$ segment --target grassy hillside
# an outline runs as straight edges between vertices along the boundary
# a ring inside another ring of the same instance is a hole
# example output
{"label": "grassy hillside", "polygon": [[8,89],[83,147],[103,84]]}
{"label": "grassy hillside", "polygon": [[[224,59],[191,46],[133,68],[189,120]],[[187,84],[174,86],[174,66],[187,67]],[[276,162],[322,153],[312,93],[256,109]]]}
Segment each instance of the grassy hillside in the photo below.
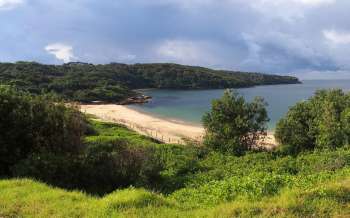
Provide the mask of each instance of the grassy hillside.
{"label": "grassy hillside", "polygon": [[116,191],[101,198],[93,197],[79,191],[71,192],[56,188],[50,187],[44,184],[25,179],[4,180],[0,181],[0,216],[5,217],[231,217],[235,216],[250,217],[255,216],[266,217],[350,217],[350,175],[348,170],[344,175],[325,183],[318,184],[307,190],[300,188],[291,189],[287,188],[281,191],[281,193],[271,197],[265,197],[257,201],[253,201],[245,199],[241,199],[216,206],[201,206],[191,209],[187,208],[187,204],[182,204],[166,197],[143,189],[138,189],[132,188]]}
{"label": "grassy hillside", "polygon": [[293,77],[251,73],[212,70],[207,68],[186,66],[174,64],[137,64],[133,65],[117,64],[96,65],[80,63],[73,63],[61,65],[47,65],[31,62],[18,62],[16,63],[0,63],[0,84],[12,85],[35,94],[51,92],[56,94],[68,100],[85,102],[98,101],[117,102],[135,94],[132,89],[150,88],[195,89],[229,88],[248,87],[257,85],[276,84],[284,84],[299,83],[298,79]]}
{"label": "grassy hillside", "polygon": [[[348,121],[350,116],[347,109],[339,113],[342,120],[338,121],[327,113],[321,120],[321,130],[328,134],[320,139],[333,146],[321,146],[292,152],[283,145],[279,149],[272,151],[258,151],[250,148],[240,155],[213,148],[209,145],[165,145],[128,129],[121,125],[101,122],[81,114],[74,105],[68,105],[44,96],[31,95],[6,87],[0,87],[0,112],[5,116],[0,116],[0,213],[0,217],[350,217],[350,154]],[[338,96],[338,104],[348,97],[337,90],[316,95],[317,99],[328,100]],[[328,133],[334,133],[344,139],[338,145]],[[296,139],[302,138],[306,132],[298,132]],[[287,119],[291,122],[298,119]],[[332,125],[339,122],[343,125]],[[336,108],[336,104],[328,104]],[[337,131],[332,130],[335,126]]]}
{"label": "grassy hillside", "polygon": [[5,179],[0,181],[0,217],[130,217],[229,217],[236,216],[249,217],[253,216],[268,217],[346,217],[350,215],[350,149],[346,147],[333,151],[318,151],[303,153],[297,156],[291,156],[267,152],[252,153],[239,157],[206,150],[202,148],[162,145],[123,127],[119,125],[95,121],[91,121],[93,131],[84,139],[90,146],[106,144],[117,141],[128,141],[130,147],[146,147],[155,149],[159,159],[164,163],[161,173],[161,179],[151,186],[138,185],[134,188],[121,188],[103,196],[99,197],[79,191],[69,191],[49,186],[43,183],[27,179]]}

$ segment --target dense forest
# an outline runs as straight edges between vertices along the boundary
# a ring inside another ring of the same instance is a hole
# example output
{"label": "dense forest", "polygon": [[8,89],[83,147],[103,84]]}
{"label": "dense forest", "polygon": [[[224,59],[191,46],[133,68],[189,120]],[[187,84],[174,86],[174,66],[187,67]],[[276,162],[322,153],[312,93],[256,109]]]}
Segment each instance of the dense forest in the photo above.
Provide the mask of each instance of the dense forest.
{"label": "dense forest", "polygon": [[96,65],[77,62],[60,65],[45,65],[33,62],[18,62],[16,63],[0,63],[0,84],[12,85],[22,90],[37,94],[44,93],[52,93],[68,100],[84,102],[100,101],[111,102],[117,102],[123,100],[128,97],[136,95],[133,89],[153,88],[176,89],[209,89],[249,87],[259,85],[300,83],[296,77],[251,73],[217,70],[213,70],[201,67],[194,67],[175,64],[138,64],[130,65],[115,63],[100,65]]}

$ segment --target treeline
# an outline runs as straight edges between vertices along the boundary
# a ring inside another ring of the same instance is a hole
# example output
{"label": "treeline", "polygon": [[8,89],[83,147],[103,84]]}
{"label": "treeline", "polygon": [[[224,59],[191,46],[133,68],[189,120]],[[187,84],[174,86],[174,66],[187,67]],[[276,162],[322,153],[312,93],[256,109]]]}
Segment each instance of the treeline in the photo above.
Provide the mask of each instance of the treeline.
{"label": "treeline", "polygon": [[175,64],[138,64],[130,65],[114,63],[103,65],[95,65],[83,63],[70,63],[62,65],[45,65],[33,62],[18,62],[16,63],[0,63],[0,84],[12,85],[34,94],[49,93],[53,93],[67,100],[83,102],[101,101],[110,102],[117,102],[123,100],[128,97],[136,95],[133,89],[153,88],[174,89],[201,89],[234,88],[249,87],[258,85],[285,84],[299,83],[298,79],[294,77],[263,74],[215,70],[199,67],[186,66]]}

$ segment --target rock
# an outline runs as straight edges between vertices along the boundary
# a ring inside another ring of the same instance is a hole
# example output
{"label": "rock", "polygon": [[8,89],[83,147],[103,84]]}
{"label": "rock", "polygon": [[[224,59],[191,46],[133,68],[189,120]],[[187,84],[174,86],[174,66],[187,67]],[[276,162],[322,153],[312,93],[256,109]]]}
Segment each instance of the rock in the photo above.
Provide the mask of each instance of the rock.
{"label": "rock", "polygon": [[141,104],[148,103],[151,98],[152,100],[152,97],[151,96],[141,95],[139,96],[137,96],[131,97],[119,103],[119,104],[123,105],[136,104]]}

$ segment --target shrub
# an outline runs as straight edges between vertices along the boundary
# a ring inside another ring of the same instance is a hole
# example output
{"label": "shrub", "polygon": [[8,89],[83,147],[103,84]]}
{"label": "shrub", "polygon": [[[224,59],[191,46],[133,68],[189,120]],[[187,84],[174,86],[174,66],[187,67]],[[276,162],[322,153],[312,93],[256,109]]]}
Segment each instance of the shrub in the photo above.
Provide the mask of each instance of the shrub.
{"label": "shrub", "polygon": [[118,188],[127,187],[131,185],[138,187],[145,187],[152,188],[159,184],[161,180],[160,172],[163,170],[163,163],[157,155],[155,148],[149,147],[144,147],[130,144],[126,141],[122,140],[117,140],[107,143],[96,143],[89,146],[85,153],[85,157],[83,161],[83,168],[84,168],[82,177],[84,180],[80,186],[92,193],[104,194],[112,191]]}
{"label": "shrub", "polygon": [[79,189],[94,194],[101,195],[112,192],[116,189],[130,186],[154,188],[156,185],[161,183],[161,177],[160,173],[163,169],[163,163],[159,158],[154,148],[148,148],[130,145],[127,141],[119,140],[106,142],[89,145],[85,151],[78,155],[74,155],[62,154],[58,155],[53,153],[36,153],[21,161],[12,167],[12,174],[16,177],[28,177],[37,179],[56,186],[71,189]]}
{"label": "shrub", "polygon": [[349,127],[350,113],[350,94],[346,94],[340,90],[321,90],[316,92],[314,96],[308,100],[297,104],[288,111],[287,115],[278,122],[275,134],[277,140],[284,145],[283,149],[288,153],[292,153],[294,154],[304,150],[321,149],[332,149],[343,146],[349,143],[350,135]]}
{"label": "shrub", "polygon": [[237,155],[241,155],[246,151],[252,148],[260,138],[262,135],[266,134],[266,125],[268,120],[265,101],[261,98],[256,98],[250,103],[246,102],[244,98],[231,90],[227,90],[221,99],[214,100],[212,103],[212,108],[210,112],[204,115],[203,119],[203,123],[206,130],[205,144],[217,150],[232,153]]}
{"label": "shrub", "polygon": [[84,131],[85,122],[83,116],[72,106],[68,106],[47,96],[33,96],[10,87],[4,86],[0,86],[0,121],[0,175],[10,175],[10,168],[19,161],[25,159],[33,153],[53,152],[56,153],[77,153],[83,148],[82,138]]}

